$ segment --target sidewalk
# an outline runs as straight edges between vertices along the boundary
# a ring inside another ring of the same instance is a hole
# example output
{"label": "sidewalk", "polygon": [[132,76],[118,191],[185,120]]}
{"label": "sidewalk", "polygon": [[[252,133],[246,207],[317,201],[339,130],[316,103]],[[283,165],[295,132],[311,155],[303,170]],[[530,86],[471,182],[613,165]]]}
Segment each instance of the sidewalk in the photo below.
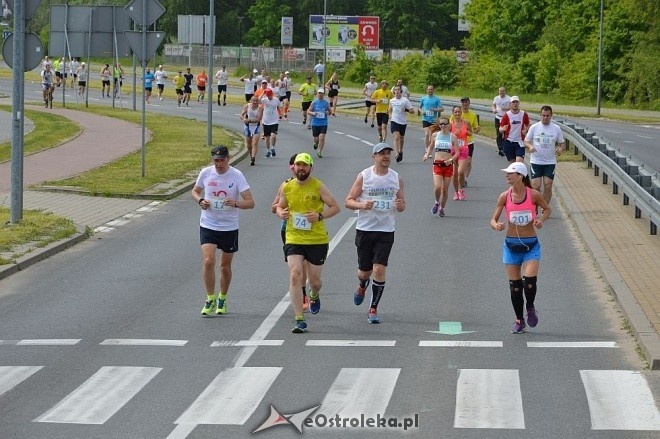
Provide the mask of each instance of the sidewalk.
{"label": "sidewalk", "polygon": [[[660,239],[648,233],[648,220],[634,219],[631,206],[622,206],[621,195],[612,196],[611,185],[603,185],[585,163],[562,163],[558,166],[556,185],[559,200],[569,216],[573,220],[630,324],[652,369],[660,369],[660,276]],[[141,131],[139,126],[119,120],[71,110],[54,109],[48,110],[77,121],[84,130],[81,135],[61,146],[25,158],[25,185],[34,184],[46,179],[53,180],[76,174],[109,162],[140,148]],[[19,266],[0,266],[0,279],[68,247],[85,238],[83,231],[85,227],[94,229],[149,204],[149,200],[129,200],[26,190],[24,194],[24,209],[44,209],[71,219],[81,230],[80,234],[64,242],[58,242],[44,249],[36,249],[21,260]],[[0,167],[0,205],[10,205],[9,183],[10,163],[2,163]],[[5,112],[0,112],[0,133],[7,122]]]}

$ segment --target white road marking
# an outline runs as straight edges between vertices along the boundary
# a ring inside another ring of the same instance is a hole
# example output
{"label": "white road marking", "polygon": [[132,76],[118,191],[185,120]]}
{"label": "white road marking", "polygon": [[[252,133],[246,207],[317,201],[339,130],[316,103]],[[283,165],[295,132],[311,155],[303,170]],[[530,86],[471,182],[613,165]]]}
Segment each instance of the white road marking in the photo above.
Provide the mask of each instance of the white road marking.
{"label": "white road marking", "polygon": [[348,417],[360,418],[361,414],[367,417],[374,417],[379,414],[384,415],[400,372],[400,368],[342,368],[325,397],[319,409],[315,412],[315,416],[322,414],[329,418],[337,415],[341,418]]}
{"label": "white road marking", "polygon": [[249,418],[258,406],[268,390],[281,371],[282,367],[241,367],[227,369],[219,374],[193,403],[174,423],[179,424],[208,424],[243,425]]}
{"label": "white road marking", "polygon": [[645,430],[660,431],[660,414],[655,404],[653,395],[645,379],[639,371],[614,370],[581,370],[580,373],[587,396],[591,418],[591,425],[593,430]]}
{"label": "white road marking", "polygon": [[423,340],[419,342],[419,347],[490,347],[503,347],[503,341],[453,341],[431,340]]}
{"label": "white road marking", "polygon": [[645,139],[653,139],[653,137],[640,135],[636,135],[637,137]]}
{"label": "white road marking", "polygon": [[153,339],[107,339],[102,342],[98,344],[103,345],[109,345],[138,346],[185,346],[188,342],[188,340],[175,340]]}
{"label": "white road marking", "polygon": [[44,366],[0,366],[0,397],[4,394],[23,381],[31,376],[42,368]]}
{"label": "white road marking", "polygon": [[370,146],[374,146],[374,143],[364,140],[361,140],[361,142],[366,144]]}
{"label": "white road marking", "polygon": [[360,138],[352,135],[347,135],[345,136],[355,140],[361,140]]}
{"label": "white road marking", "polygon": [[145,367],[126,367],[106,366],[99,369],[96,373],[70,394],[41,416],[34,420],[35,422],[90,424],[103,424],[131,399],[135,395],[156,375],[160,372],[161,368]]}
{"label": "white road marking", "polygon": [[229,340],[225,341],[214,341],[209,347],[228,346],[280,346],[284,344],[284,340],[244,340],[234,341]]}
{"label": "white road marking", "polygon": [[39,345],[49,346],[56,345],[74,345],[80,342],[82,339],[28,339],[24,340],[17,341],[17,345],[28,345],[32,346]]}
{"label": "white road marking", "polygon": [[346,347],[350,346],[361,347],[388,347],[395,346],[396,342],[395,340],[309,340],[306,342],[306,346],[329,347]]}
{"label": "white road marking", "polygon": [[458,374],[454,428],[525,429],[518,370],[480,369],[459,369]]}
{"label": "white road marking", "polygon": [[[288,291],[278,304],[274,308],[253,334],[249,340],[265,340],[269,333],[290,305],[290,296]],[[195,419],[185,423],[181,422],[177,422],[177,427],[168,435],[167,439],[185,439],[194,429],[196,423],[200,423]],[[329,243],[328,258],[336,246],[356,221],[356,216],[348,219]],[[259,346],[246,346],[241,349],[234,362],[234,368],[241,368],[245,365]]]}
{"label": "white road marking", "polygon": [[618,344],[615,342],[528,342],[526,347],[535,348],[619,348]]}
{"label": "white road marking", "polygon": [[[344,135],[345,133],[337,131],[332,131],[335,133],[340,135]],[[348,135],[346,136],[350,137],[352,136]]]}

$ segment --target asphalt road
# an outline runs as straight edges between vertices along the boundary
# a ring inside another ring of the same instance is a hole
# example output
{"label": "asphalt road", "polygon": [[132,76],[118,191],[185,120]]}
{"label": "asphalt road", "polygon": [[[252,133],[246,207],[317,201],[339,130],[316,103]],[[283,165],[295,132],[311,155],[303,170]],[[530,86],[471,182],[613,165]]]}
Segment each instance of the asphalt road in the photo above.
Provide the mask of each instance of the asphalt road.
{"label": "asphalt road", "polygon": [[[98,236],[0,282],[0,436],[12,438],[173,438],[248,437],[271,416],[271,406],[287,416],[320,405],[312,419],[378,417],[418,420],[411,436],[425,438],[537,438],[560,437],[609,438],[656,438],[660,429],[660,374],[644,370],[634,344],[578,236],[556,202],[552,217],[539,232],[543,250],[537,302],[541,323],[521,336],[508,333],[513,319],[506,276],[501,261],[502,236],[487,225],[498,194],[507,188],[501,169],[505,164],[489,145],[478,142],[466,202],[449,202],[445,219],[430,215],[432,188],[430,164],[422,164],[421,129],[409,126],[404,162],[393,166],[405,181],[407,210],[397,216],[397,233],[380,310],[383,324],[368,325],[366,304],[356,308],[351,299],[356,286],[353,212],[346,209],[326,223],[333,243],[324,271],[321,313],[307,316],[311,331],[303,335],[291,334],[292,316],[287,299],[288,275],[282,255],[278,221],[268,209],[281,180],[288,176],[287,159],[292,153],[311,149],[311,133],[300,124],[298,110],[281,126],[277,158],[259,157],[255,168],[239,163],[252,188],[257,208],[241,212],[240,240],[226,317],[200,318],[203,300],[198,239],[199,207],[185,194],[121,228],[117,233]],[[314,174],[324,180],[341,204],[358,171],[371,164],[370,149],[377,133],[357,118],[332,117],[324,158],[316,160]],[[345,428],[304,426],[305,437],[400,437],[400,428]],[[149,109],[204,119],[207,107],[196,104],[184,109],[164,100]],[[214,107],[214,122],[238,129],[237,106]],[[259,433],[268,438],[298,437],[293,425],[279,425]]]}

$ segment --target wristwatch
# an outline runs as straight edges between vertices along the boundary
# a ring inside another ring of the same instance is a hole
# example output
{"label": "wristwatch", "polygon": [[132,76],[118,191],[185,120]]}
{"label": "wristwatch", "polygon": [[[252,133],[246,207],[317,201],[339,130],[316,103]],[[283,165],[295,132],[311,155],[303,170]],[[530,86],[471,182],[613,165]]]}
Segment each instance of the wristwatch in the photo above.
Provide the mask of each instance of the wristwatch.
{"label": "wristwatch", "polygon": [[200,198],[198,202],[199,205],[201,205],[201,204],[205,199],[204,198]]}
{"label": "wristwatch", "polygon": [[318,213],[319,218],[319,222],[320,221],[324,219],[322,213]]}

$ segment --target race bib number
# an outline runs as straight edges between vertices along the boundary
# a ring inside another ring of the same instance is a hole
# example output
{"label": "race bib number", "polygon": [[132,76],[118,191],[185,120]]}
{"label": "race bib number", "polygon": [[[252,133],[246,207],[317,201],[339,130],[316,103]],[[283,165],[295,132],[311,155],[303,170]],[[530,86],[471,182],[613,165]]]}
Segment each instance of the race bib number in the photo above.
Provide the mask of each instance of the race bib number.
{"label": "race bib number", "polygon": [[515,225],[520,226],[524,226],[532,222],[532,212],[529,210],[520,210],[522,211],[509,212],[509,222]]}
{"label": "race bib number", "polygon": [[230,206],[225,205],[225,198],[215,198],[211,200],[210,205],[210,210],[215,211],[224,211],[230,209]]}
{"label": "race bib number", "polygon": [[387,98],[383,98],[379,101],[383,104],[387,104],[389,103],[389,99]]}
{"label": "race bib number", "polygon": [[308,231],[311,230],[312,224],[308,220],[305,213],[294,213],[293,216],[293,226],[295,229]]}
{"label": "race bib number", "polygon": [[323,119],[327,116],[326,115],[325,111],[321,111],[317,112],[315,117],[318,119]]}
{"label": "race bib number", "polygon": [[392,196],[385,195],[379,196],[373,198],[374,203],[372,209],[376,211],[391,211],[394,207],[394,200]]}
{"label": "race bib number", "polygon": [[463,148],[465,145],[465,141],[462,139],[458,139],[458,144],[459,148]]}
{"label": "race bib number", "polygon": [[429,117],[433,117],[435,116],[435,112],[431,110],[426,110],[424,114],[425,116]]}
{"label": "race bib number", "polygon": [[554,139],[552,136],[546,135],[539,135],[537,142],[537,143],[540,147],[544,149],[548,149],[554,146]]}

